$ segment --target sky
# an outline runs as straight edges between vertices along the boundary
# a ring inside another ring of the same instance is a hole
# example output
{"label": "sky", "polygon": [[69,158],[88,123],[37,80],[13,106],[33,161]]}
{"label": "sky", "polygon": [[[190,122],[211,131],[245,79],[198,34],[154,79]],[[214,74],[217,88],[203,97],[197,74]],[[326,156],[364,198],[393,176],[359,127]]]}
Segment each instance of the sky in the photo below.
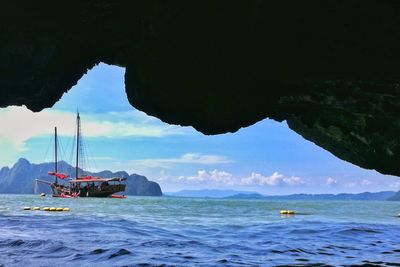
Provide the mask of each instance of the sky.
{"label": "sky", "polygon": [[233,133],[209,136],[204,135],[193,128],[167,124],[132,107],[128,102],[124,88],[124,68],[103,64],[99,64],[92,69],[51,108],[35,113],[22,106],[13,106],[0,109],[0,166],[12,166],[19,158],[23,157],[34,163],[51,162],[53,155],[52,141],[54,128],[57,125],[61,144],[59,157],[72,165],[74,161],[72,150],[76,111],[80,112],[86,154],[88,158],[85,169],[92,171],[109,170],[116,171],[120,170],[145,175],[148,179],[158,182],[164,192],[171,192],[187,189],[232,189],[244,191],[255,191],[263,194],[278,195],[297,193],[355,193],[369,191],[400,190],[400,178],[381,174],[372,170],[365,170],[341,160],[289,129],[286,123],[267,119]]}

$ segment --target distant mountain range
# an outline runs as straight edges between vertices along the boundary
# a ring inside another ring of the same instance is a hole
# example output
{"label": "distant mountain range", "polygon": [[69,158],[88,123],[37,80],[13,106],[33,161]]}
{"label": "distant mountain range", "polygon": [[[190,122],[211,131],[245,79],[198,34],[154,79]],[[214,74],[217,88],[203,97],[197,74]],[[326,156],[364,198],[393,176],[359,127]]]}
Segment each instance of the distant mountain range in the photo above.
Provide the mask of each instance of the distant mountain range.
{"label": "distant mountain range", "polygon": [[184,197],[203,197],[214,198],[237,199],[249,199],[272,200],[400,200],[400,192],[390,191],[385,191],[373,193],[369,192],[354,194],[345,193],[337,194],[293,194],[289,195],[269,196],[260,194],[256,192],[246,191],[224,190],[219,190],[215,189],[213,190],[206,189],[202,190],[183,190],[178,192],[168,193],[164,194],[169,196]]}
{"label": "distant mountain range", "polygon": [[400,201],[400,191],[397,192],[397,193],[389,198],[388,199],[388,200],[393,201]]}
{"label": "distant mountain range", "polygon": [[164,194],[169,196],[184,197],[191,197],[222,198],[232,196],[236,194],[247,194],[245,195],[256,193],[254,194],[258,194],[256,192],[248,191],[225,190],[214,189],[203,189],[199,190],[182,190],[178,192],[167,192]]}
{"label": "distant mountain range", "polygon": [[[53,181],[53,177],[50,177],[47,173],[54,170],[54,163],[31,164],[28,160],[22,158],[17,161],[12,168],[4,167],[0,169],[0,193],[29,194],[34,193],[34,179],[36,178],[49,181]],[[126,195],[145,196],[161,196],[162,192],[158,183],[149,180],[144,176],[133,174],[129,175],[126,171],[112,172],[108,170],[96,173],[80,170],[80,173],[84,173],[88,175],[107,178],[116,177],[122,177],[127,178],[126,183],[126,191],[122,193]],[[63,161],[59,161],[58,164],[58,168],[62,173],[71,174],[75,174],[75,168]],[[49,186],[41,184],[39,188],[39,192],[51,193]]]}

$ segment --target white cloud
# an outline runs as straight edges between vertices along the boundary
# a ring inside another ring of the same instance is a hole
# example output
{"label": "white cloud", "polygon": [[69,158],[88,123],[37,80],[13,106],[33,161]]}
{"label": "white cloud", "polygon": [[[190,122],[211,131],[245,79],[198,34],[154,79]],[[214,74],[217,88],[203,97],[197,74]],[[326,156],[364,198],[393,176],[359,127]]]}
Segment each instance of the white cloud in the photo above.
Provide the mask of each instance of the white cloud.
{"label": "white cloud", "polygon": [[205,165],[211,164],[215,164],[228,163],[233,162],[227,158],[228,157],[217,155],[206,155],[198,153],[188,153],[183,155],[176,161],[179,163],[190,163],[207,164]]}
{"label": "white cloud", "polygon": [[332,178],[333,177],[328,177],[326,180],[325,184],[328,186],[333,186],[338,184],[338,181],[337,180]]}
{"label": "white cloud", "polygon": [[279,182],[283,177],[283,175],[276,172],[275,172],[270,176],[264,176],[260,174],[256,173],[253,172],[249,177],[243,178],[241,179],[241,183],[245,185],[267,185],[274,186],[279,184]]}
{"label": "white cloud", "polygon": [[361,181],[361,185],[364,186],[368,186],[372,184],[372,182],[366,179],[364,179]]}
{"label": "white cloud", "polygon": [[242,178],[239,182],[243,185],[256,185],[267,186],[288,185],[295,185],[304,184],[305,182],[299,177],[286,177],[282,174],[275,172],[272,175],[268,176],[264,176],[260,174],[256,173],[253,172],[249,177]]}
{"label": "white cloud", "polygon": [[286,178],[283,179],[283,180],[286,184],[291,185],[296,185],[305,184],[305,182],[302,178],[293,176]]}
{"label": "white cloud", "polygon": [[199,170],[195,176],[179,176],[176,181],[181,183],[192,184],[197,184],[206,183],[216,185],[227,186],[231,186],[235,185],[235,182],[232,174],[224,171],[213,170],[213,171],[208,172],[204,170]]}
{"label": "white cloud", "polygon": [[194,164],[207,165],[224,164],[233,162],[228,158],[224,156],[218,155],[209,155],[197,153],[188,153],[176,158],[164,158],[142,159],[130,161],[135,165],[139,165],[143,167],[150,167],[154,168],[156,167],[167,168],[167,169],[171,167],[171,165],[182,164]]}
{"label": "white cloud", "polygon": [[357,184],[356,182],[346,182],[348,183],[344,183],[344,187],[348,188],[352,188],[358,185]]}
{"label": "white cloud", "polygon": [[293,177],[286,177],[282,174],[275,172],[269,176],[264,176],[260,174],[253,172],[250,176],[246,177],[236,177],[232,174],[226,171],[220,171],[215,169],[214,171],[199,170],[196,175],[190,176],[181,176],[177,177],[169,176],[164,173],[156,180],[160,182],[175,183],[190,185],[200,185],[198,184],[229,187],[236,186],[294,186],[302,184],[305,184],[305,181],[299,177],[291,176]]}
{"label": "white cloud", "polygon": [[[104,163],[103,166],[107,164],[107,169],[114,171],[123,170],[132,173],[137,173],[146,174],[152,176],[159,176],[160,181],[169,179],[165,173],[165,170],[178,169],[185,167],[191,168],[195,166],[210,166],[230,163],[234,162],[226,156],[218,155],[210,155],[198,153],[187,153],[178,157],[164,158],[152,158],[132,160],[130,159],[114,159],[110,157],[106,157],[102,156],[98,157],[90,157],[95,161]],[[95,168],[91,168],[90,171],[100,171],[100,169]],[[154,171],[163,172],[154,175]]]}
{"label": "white cloud", "polygon": [[[362,186],[366,187],[371,185],[372,183],[370,180],[364,179],[361,181],[348,181],[344,183],[343,182],[343,187],[348,188],[353,188],[357,186]],[[328,177],[325,182],[325,185],[328,186],[334,186],[339,185],[339,181],[331,177]]]}
{"label": "white cloud", "polygon": [[[0,109],[0,125],[4,125],[0,129],[0,137],[5,140],[14,144],[18,151],[23,151],[25,142],[31,138],[52,134],[56,125],[60,135],[73,135],[75,130],[76,114],[73,113],[47,109],[37,113],[32,112],[25,107],[12,106],[4,109]],[[125,113],[118,117],[118,113],[114,112],[113,113],[97,115],[81,115],[83,134],[87,137],[126,137],[130,136],[151,137],[161,137],[171,135],[178,135],[183,133],[182,127],[158,123],[152,123],[151,119],[143,122],[138,123],[128,120],[127,116],[132,113]],[[119,118],[119,120],[112,120],[113,117]]]}
{"label": "white cloud", "polygon": [[400,187],[400,182],[396,182],[391,184],[388,186],[395,189],[399,189]]}

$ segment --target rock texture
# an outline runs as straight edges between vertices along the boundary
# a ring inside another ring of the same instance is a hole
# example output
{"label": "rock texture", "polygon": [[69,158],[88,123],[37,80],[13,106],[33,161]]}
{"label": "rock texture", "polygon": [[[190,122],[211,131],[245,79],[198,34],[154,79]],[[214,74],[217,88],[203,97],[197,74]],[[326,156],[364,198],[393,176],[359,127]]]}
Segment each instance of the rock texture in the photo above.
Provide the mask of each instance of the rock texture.
{"label": "rock texture", "polygon": [[279,121],[286,120],[293,130],[339,157],[365,168],[374,169],[386,174],[400,175],[400,87],[399,83],[400,43],[400,2],[395,0],[349,1],[297,1],[293,0],[265,1],[256,0],[240,1],[119,1],[115,0],[93,1],[17,1],[2,2],[0,12],[0,107],[24,104],[35,111],[51,106],[89,69],[101,61],[126,67],[125,82],[128,99],[133,106],[168,123],[191,125],[205,134],[232,132],[268,117]]}
{"label": "rock texture", "polygon": [[[37,178],[49,181],[53,181],[53,177],[50,177],[47,173],[54,170],[54,163],[31,164],[28,160],[21,158],[16,162],[12,168],[4,167],[0,169],[0,193],[26,194],[30,194],[34,193],[34,179]],[[114,172],[108,171],[104,171],[97,173],[93,173],[81,170],[80,173],[84,173],[93,176],[98,176],[106,178],[117,177],[122,177],[127,178],[126,182],[126,191],[120,194],[136,196],[161,196],[162,192],[160,186],[156,182],[150,181],[144,176],[133,174],[130,175],[124,171]],[[75,173],[75,168],[63,161],[58,164],[60,172],[71,174]],[[40,192],[50,193],[51,191],[48,185],[39,184],[40,188],[39,187]]]}

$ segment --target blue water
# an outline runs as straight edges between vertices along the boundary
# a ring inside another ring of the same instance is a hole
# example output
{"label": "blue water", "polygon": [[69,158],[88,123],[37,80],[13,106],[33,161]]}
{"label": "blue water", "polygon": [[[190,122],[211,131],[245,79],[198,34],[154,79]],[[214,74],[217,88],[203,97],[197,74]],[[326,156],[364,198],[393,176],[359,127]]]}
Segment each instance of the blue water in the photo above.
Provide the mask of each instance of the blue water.
{"label": "blue water", "polygon": [[[32,195],[0,195],[0,265],[9,266],[209,266],[244,266],[311,265],[324,266],[353,265],[400,266],[400,219],[394,216],[400,212],[400,202],[334,201],[305,202],[289,201],[228,200],[210,199],[131,197],[127,199],[113,199],[79,198],[75,199],[43,198]],[[71,212],[23,211],[23,206],[40,206],[71,207]],[[279,210],[288,208],[310,215],[280,216]]]}

